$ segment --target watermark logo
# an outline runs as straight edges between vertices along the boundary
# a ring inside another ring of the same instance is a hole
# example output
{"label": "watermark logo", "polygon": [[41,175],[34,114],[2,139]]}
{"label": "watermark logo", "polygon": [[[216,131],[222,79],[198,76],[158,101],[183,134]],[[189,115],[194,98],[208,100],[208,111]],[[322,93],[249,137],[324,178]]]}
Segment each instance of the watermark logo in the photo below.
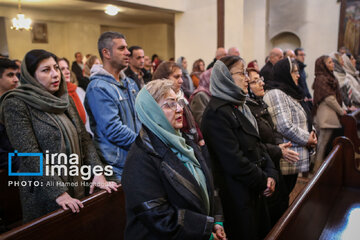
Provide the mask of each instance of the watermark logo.
{"label": "watermark logo", "polygon": [[[79,156],[75,153],[68,155],[64,153],[51,153],[51,155],[47,149],[45,152],[45,157],[43,153],[19,153],[16,150],[12,153],[8,153],[8,172],[9,176],[73,176],[80,176],[84,180],[89,180],[92,175],[98,175],[113,176],[113,170],[112,166],[108,165],[103,166],[101,165],[97,165],[93,166],[80,164]],[[12,172],[12,163],[14,156],[23,157],[38,157],[39,161],[39,172]]]}
{"label": "watermark logo", "polygon": [[[15,149],[14,153],[9,153],[8,156],[8,175],[11,176],[43,176],[43,153],[18,153],[17,149],[16,151]],[[22,157],[39,157],[39,160],[40,168],[39,172],[13,172],[12,169],[12,158],[17,156]]]}

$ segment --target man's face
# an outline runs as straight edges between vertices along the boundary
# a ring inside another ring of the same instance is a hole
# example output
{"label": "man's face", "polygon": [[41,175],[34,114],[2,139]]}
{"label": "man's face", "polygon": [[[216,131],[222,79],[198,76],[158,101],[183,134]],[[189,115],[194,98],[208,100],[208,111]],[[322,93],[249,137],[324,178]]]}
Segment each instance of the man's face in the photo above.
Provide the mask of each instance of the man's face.
{"label": "man's face", "polygon": [[216,55],[216,59],[218,60],[222,58],[223,57],[227,56],[227,50],[223,48],[219,48],[217,51]]}
{"label": "man's face", "polygon": [[306,56],[304,51],[298,51],[298,55],[296,57],[297,60],[303,63],[304,63],[305,56]]}
{"label": "man's face", "polygon": [[279,50],[277,50],[270,56],[270,60],[273,65],[274,65],[279,61],[282,59],[283,59],[283,52]]}
{"label": "man's face", "polygon": [[119,39],[113,39],[113,44],[112,48],[110,52],[110,60],[111,66],[119,70],[121,70],[129,65],[129,58],[130,52],[129,52],[127,47],[128,47],[126,42],[125,39],[117,38]]}
{"label": "man's face", "polygon": [[5,69],[0,79],[0,90],[5,92],[6,91],[16,88],[18,86],[19,80],[16,75],[17,71],[18,70],[14,69],[8,68],[10,69]]}
{"label": "man's face", "polygon": [[150,57],[148,56],[144,56],[144,63],[145,67],[151,67],[152,66]]}
{"label": "man's face", "polygon": [[81,63],[83,58],[83,57],[81,53],[77,53],[76,56],[76,62]]}
{"label": "man's face", "polygon": [[134,68],[138,70],[144,68],[144,53],[143,49],[136,49],[138,50],[133,50],[133,53],[131,57],[130,58],[130,65]]}

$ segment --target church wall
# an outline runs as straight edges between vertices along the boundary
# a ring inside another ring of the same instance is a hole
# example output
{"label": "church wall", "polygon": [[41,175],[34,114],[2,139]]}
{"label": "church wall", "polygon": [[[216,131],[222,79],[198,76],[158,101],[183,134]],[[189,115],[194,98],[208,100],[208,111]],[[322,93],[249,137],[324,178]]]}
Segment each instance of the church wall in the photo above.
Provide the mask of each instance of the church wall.
{"label": "church wall", "polygon": [[11,24],[11,20],[17,13],[17,7],[10,7],[0,6],[0,16],[3,16],[5,20],[5,30],[7,39],[8,51],[10,58],[22,60],[27,51],[34,49],[44,49],[52,52],[61,57],[65,57],[72,61],[74,60],[74,52],[81,51],[84,55],[88,53],[98,55],[97,46],[97,42],[99,37],[102,32],[112,30],[122,32],[126,37],[129,46],[137,44],[144,47],[145,53],[150,56],[154,53],[165,59],[174,56],[174,45],[173,41],[174,29],[166,23],[162,24],[146,24],[126,23],[112,20],[109,16],[100,17],[98,16],[92,17],[91,13],[86,13],[78,11],[68,12],[63,12],[52,10],[29,9],[29,8],[24,9],[25,16],[31,18],[34,22],[47,23],[48,43],[31,43],[31,31],[16,31],[10,29]]}

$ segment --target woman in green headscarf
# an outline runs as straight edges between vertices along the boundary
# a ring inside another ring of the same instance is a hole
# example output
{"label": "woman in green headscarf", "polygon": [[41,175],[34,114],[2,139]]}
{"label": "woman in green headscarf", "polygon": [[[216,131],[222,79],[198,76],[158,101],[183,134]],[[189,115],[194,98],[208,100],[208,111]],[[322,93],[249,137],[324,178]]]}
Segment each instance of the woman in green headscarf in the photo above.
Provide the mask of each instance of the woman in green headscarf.
{"label": "woman in green headscarf", "polygon": [[225,239],[225,235],[222,225],[221,212],[219,213],[220,206],[214,203],[214,191],[211,174],[206,164],[206,160],[197,144],[181,134],[183,107],[179,101],[173,89],[173,81],[167,80],[153,80],[144,87],[138,94],[135,105],[136,111],[143,126],[138,137],[130,150],[124,169],[122,181],[126,199],[126,206],[127,224],[124,239]]}
{"label": "woman in green headscarf", "polygon": [[[78,212],[83,206],[79,199],[85,196],[85,188],[82,181],[87,180],[94,175],[90,189],[90,194],[93,192],[95,185],[110,192],[118,187],[115,182],[107,182],[103,174],[104,167],[101,163],[94,147],[77,112],[74,102],[68,96],[65,80],[60,71],[57,61],[57,57],[53,54],[44,50],[31,50],[26,54],[21,66],[21,86],[2,95],[0,102],[0,121],[4,124],[12,146],[20,153],[43,153],[42,167],[38,158],[34,158],[30,156],[21,157],[19,180],[26,181],[29,185],[20,187],[20,195],[23,212],[23,221],[27,222],[55,210],[60,207],[66,210],[70,208],[74,212]],[[30,176],[24,173],[40,173],[43,169],[42,176]],[[60,167],[61,171],[50,171],[53,166]],[[82,165],[90,165],[90,172],[88,167],[82,171]],[[34,186],[35,181],[39,183],[38,187]],[[47,156],[51,157],[48,161]]]}

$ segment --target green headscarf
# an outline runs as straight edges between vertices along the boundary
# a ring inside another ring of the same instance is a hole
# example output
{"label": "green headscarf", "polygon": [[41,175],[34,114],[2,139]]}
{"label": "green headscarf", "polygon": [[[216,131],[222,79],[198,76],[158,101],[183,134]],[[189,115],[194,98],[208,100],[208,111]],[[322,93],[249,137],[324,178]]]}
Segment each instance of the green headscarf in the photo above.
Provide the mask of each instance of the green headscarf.
{"label": "green headscarf", "polygon": [[165,144],[172,150],[180,161],[182,161],[185,166],[190,172],[194,177],[198,183],[202,191],[201,194],[208,213],[210,209],[209,198],[207,190],[206,179],[199,163],[195,156],[193,148],[187,145],[179,130],[175,130],[171,125],[165,116],[164,112],[162,110],[155,100],[148,91],[144,87],[138,94],[135,103],[135,108],[139,118],[141,122]]}

